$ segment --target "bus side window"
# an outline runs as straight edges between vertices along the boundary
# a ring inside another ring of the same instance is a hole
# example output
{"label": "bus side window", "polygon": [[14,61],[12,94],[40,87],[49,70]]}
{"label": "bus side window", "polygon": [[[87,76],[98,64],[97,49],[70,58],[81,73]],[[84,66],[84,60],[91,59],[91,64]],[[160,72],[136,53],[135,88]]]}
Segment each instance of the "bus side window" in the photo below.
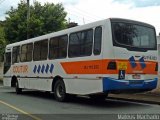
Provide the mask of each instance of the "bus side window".
{"label": "bus side window", "polygon": [[66,35],[62,35],[64,36],[60,36],[51,38],[49,45],[49,59],[55,59],[66,58],[67,54],[67,48],[68,40],[68,36]]}
{"label": "bus side window", "polygon": [[31,43],[27,45],[27,61],[32,61],[32,57],[33,47],[33,43]]}
{"label": "bus side window", "polygon": [[48,52],[48,41],[46,38],[45,40],[39,41],[34,43],[34,47],[33,58],[34,61],[47,60]]}
{"label": "bus side window", "polygon": [[13,46],[12,55],[12,64],[17,63],[20,61],[20,46],[15,46],[14,48]]}
{"label": "bus side window", "polygon": [[77,57],[90,56],[92,53],[93,36],[93,29],[89,29],[87,30],[86,30],[74,33],[71,33],[69,39],[69,51],[68,49],[69,54],[68,52],[69,57]]}
{"label": "bus side window", "polygon": [[101,53],[101,49],[102,35],[102,27],[98,26],[100,27],[96,27],[95,29],[94,38],[94,52],[93,50],[94,54],[95,55],[99,55]]}
{"label": "bus side window", "polygon": [[21,62],[27,62],[32,60],[32,53],[33,47],[33,43],[29,43],[29,44],[22,45],[21,50],[21,56],[20,59],[21,57]]}

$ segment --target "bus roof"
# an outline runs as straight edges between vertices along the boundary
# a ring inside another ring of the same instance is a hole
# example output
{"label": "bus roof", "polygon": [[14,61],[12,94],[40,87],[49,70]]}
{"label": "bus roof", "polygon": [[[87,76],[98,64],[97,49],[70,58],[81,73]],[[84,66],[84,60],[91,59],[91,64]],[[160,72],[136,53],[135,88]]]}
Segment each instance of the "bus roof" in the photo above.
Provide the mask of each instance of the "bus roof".
{"label": "bus roof", "polygon": [[103,25],[106,21],[110,22],[111,21],[116,21],[131,22],[129,23],[133,22],[138,24],[142,24],[150,27],[155,27],[149,24],[137,21],[127,19],[117,18],[109,18],[107,19],[106,19],[90,23],[87,24],[74,27],[65,29],[60,31],[55,32],[40,36],[33,38],[27,39],[29,40],[25,40],[18,42],[17,42],[10,44],[7,45],[6,48],[9,48],[13,46],[17,46],[23,44],[25,44],[38,41],[41,40],[48,39],[54,36],[56,37],[56,36],[68,34],[72,32],[76,32],[80,30],[86,29],[90,29],[89,28],[98,26]]}

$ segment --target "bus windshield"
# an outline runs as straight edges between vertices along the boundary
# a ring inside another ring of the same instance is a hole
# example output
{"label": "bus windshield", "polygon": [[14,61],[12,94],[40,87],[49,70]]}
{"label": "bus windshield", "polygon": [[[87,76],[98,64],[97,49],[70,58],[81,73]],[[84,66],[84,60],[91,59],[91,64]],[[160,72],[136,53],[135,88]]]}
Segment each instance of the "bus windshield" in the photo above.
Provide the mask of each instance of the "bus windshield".
{"label": "bus windshield", "polygon": [[141,25],[131,23],[119,22],[113,22],[112,25],[112,32],[114,44],[115,46],[124,47],[130,47],[146,49],[156,49],[156,41],[155,32],[154,28]]}

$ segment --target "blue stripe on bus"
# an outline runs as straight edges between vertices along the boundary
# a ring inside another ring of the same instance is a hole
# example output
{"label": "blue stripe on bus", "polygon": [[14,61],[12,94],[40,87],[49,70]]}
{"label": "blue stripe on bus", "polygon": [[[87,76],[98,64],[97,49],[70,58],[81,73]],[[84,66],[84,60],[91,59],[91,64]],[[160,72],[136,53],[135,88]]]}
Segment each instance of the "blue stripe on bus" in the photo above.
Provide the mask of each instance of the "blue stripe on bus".
{"label": "blue stripe on bus", "polygon": [[103,92],[113,90],[122,90],[137,89],[143,89],[141,90],[150,89],[155,89],[157,86],[158,78],[156,78],[148,80],[120,80],[112,78],[106,77],[104,78],[103,79]]}
{"label": "blue stripe on bus", "polygon": [[44,64],[42,65],[35,65],[33,69],[33,73],[36,74],[36,73],[41,74],[41,73],[43,74],[47,73],[45,74],[50,73],[52,74],[54,70],[54,65],[53,64],[47,65],[49,64],[45,65]]}

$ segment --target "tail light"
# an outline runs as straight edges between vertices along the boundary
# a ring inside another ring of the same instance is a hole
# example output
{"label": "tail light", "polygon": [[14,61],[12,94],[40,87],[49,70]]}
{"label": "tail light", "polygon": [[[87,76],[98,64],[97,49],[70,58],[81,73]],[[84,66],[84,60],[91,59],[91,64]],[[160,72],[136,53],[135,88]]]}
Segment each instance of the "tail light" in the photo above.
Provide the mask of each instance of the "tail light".
{"label": "tail light", "polygon": [[107,69],[110,70],[116,70],[117,68],[116,62],[114,61],[110,61],[108,64]]}
{"label": "tail light", "polygon": [[156,63],[155,70],[156,71],[158,71],[158,63]]}

